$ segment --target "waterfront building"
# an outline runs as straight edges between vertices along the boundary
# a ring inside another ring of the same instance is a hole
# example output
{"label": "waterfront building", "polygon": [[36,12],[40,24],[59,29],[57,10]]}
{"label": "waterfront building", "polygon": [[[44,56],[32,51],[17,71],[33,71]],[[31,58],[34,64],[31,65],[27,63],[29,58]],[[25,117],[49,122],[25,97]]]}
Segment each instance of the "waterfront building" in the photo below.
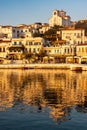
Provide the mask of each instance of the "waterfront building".
{"label": "waterfront building", "polygon": [[49,56],[47,57],[53,57],[55,60],[55,62],[66,62],[66,58],[68,57],[72,57],[75,56],[76,51],[75,46],[76,45],[69,45],[65,44],[64,46],[64,44],[62,45],[51,46],[49,47],[44,47],[44,49],[45,53]]}
{"label": "waterfront building", "polygon": [[7,39],[2,39],[4,40],[0,40],[0,57],[1,59],[6,58],[8,52],[8,48],[11,44],[11,40]]}
{"label": "waterfront building", "polygon": [[76,55],[79,56],[87,56],[87,43],[83,44],[81,44],[76,46]]}
{"label": "waterfront building", "polygon": [[[5,58],[5,59],[14,60],[23,60],[25,54],[32,54],[36,56],[36,55],[41,53],[41,51],[43,51],[46,57],[43,56],[43,59],[46,58],[44,59],[48,58],[49,63],[56,62],[73,63],[71,62],[77,63],[81,63],[81,59],[87,55],[86,51],[87,49],[86,44],[82,44],[85,43],[86,39],[85,33],[84,29],[76,29],[72,28],[64,29],[60,31],[57,32],[58,37],[61,37],[62,40],[59,40],[57,37],[57,40],[53,42],[53,44],[48,45],[48,42],[44,39],[41,37],[33,37],[33,34],[31,33],[34,25],[30,26],[24,25],[19,25],[21,26],[14,27],[10,26],[6,26],[4,27],[0,26],[0,32],[4,32],[2,33],[0,33],[0,37],[5,35],[1,35],[1,34],[5,34],[7,33],[6,37],[1,37],[0,44],[0,61]],[[46,31],[44,27],[47,27],[47,30],[49,27],[46,23],[45,25],[43,24],[42,32],[43,34],[45,30]],[[36,28],[39,28],[39,26],[36,26]],[[63,13],[62,15],[64,15]],[[36,23],[35,25],[37,25]],[[49,59],[50,57],[50,61]]]}
{"label": "waterfront building", "polygon": [[76,46],[76,55],[79,57],[80,63],[87,63],[87,43],[79,45]]}
{"label": "waterfront building", "polygon": [[64,26],[70,26],[71,24],[71,20],[70,16],[67,16],[65,11],[61,10],[62,11],[58,10],[54,10],[52,14],[52,16],[53,17],[49,18],[49,26],[53,26],[52,27],[55,25]]}
{"label": "waterfront building", "polygon": [[23,40],[24,39],[20,38],[15,39],[17,38],[11,40],[11,44],[8,48],[8,51],[7,58],[11,60],[18,60],[22,59],[22,58],[24,51],[25,48],[23,44]]}
{"label": "waterfront building", "polygon": [[41,50],[44,45],[46,44],[44,39],[40,37],[35,37],[37,38],[30,37],[32,38],[16,38],[12,39],[11,44],[11,46],[9,46],[8,58],[10,58],[14,60],[14,59],[17,60],[23,59],[23,55],[26,53],[38,54]]}
{"label": "waterfront building", "polygon": [[43,46],[45,46],[46,43],[44,39],[40,37],[32,37],[28,39],[28,38],[25,39],[24,44],[25,48],[28,53],[35,53],[33,54],[39,53]]}
{"label": "waterfront building", "polygon": [[85,43],[87,43],[87,36],[85,36]]}

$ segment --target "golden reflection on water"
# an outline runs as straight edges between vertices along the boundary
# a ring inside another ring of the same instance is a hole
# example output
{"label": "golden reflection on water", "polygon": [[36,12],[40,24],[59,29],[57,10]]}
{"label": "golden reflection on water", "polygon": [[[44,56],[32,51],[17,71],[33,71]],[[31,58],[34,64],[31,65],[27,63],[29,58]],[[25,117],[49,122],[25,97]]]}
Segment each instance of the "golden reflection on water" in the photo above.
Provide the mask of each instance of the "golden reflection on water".
{"label": "golden reflection on water", "polygon": [[[48,107],[50,110],[50,117],[54,119],[57,123],[59,119],[61,121],[69,120],[70,118],[70,112],[73,106],[76,106],[75,110],[83,112],[87,112],[87,72],[74,72],[66,70],[62,71],[63,70],[0,70],[0,111],[5,111],[10,108],[12,108],[19,104],[23,104],[29,106],[38,106],[40,110],[41,109]],[[21,110],[23,109],[21,108],[20,108]]]}

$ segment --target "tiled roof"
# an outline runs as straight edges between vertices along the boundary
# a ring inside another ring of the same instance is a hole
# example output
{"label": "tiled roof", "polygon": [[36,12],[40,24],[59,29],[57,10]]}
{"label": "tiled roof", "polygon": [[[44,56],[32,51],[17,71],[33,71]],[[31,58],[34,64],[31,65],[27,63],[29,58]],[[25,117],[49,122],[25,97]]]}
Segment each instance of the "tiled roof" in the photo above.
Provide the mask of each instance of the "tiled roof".
{"label": "tiled roof", "polygon": [[87,43],[82,43],[84,44],[79,44],[76,46],[87,46]]}

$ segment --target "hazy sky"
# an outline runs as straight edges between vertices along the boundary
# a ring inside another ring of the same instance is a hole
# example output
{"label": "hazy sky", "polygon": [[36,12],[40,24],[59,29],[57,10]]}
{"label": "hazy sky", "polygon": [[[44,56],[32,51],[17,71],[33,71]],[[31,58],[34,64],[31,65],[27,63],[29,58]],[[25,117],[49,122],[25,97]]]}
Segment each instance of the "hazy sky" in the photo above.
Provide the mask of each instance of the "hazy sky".
{"label": "hazy sky", "polygon": [[87,19],[87,0],[0,0],[0,25],[10,25],[27,24],[31,24],[37,22],[48,23],[48,19],[52,16],[52,11],[55,9],[60,10],[64,9],[62,10],[66,11],[67,15],[70,15],[72,21],[76,21],[82,19]]}

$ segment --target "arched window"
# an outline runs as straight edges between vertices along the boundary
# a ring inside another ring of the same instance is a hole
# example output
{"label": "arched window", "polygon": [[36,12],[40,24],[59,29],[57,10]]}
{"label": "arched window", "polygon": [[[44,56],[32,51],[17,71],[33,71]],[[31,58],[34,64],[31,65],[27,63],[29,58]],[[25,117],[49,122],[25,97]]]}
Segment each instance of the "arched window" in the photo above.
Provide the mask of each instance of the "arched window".
{"label": "arched window", "polygon": [[54,15],[56,15],[56,12],[54,12]]}

